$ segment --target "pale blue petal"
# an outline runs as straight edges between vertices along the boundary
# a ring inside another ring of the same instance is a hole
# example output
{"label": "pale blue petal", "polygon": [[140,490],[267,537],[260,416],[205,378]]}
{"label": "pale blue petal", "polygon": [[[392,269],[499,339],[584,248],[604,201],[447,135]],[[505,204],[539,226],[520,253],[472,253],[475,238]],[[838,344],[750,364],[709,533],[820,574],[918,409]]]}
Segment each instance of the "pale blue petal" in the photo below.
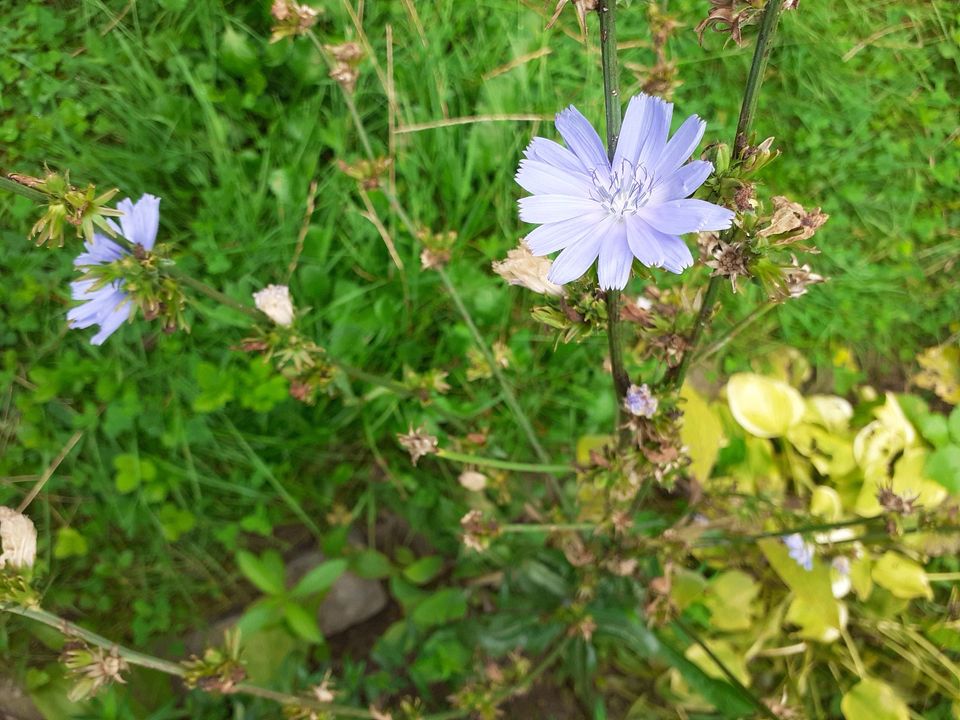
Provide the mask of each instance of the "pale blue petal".
{"label": "pale blue petal", "polygon": [[[680,237],[660,232],[639,218],[631,218],[633,234],[629,235],[631,249],[640,260],[649,266],[659,266],[671,272],[678,274],[693,264],[693,257],[688,247]],[[643,260],[637,252],[638,249],[643,250],[650,258],[657,257],[654,263],[648,263]]]}
{"label": "pale blue petal", "polygon": [[556,127],[567,145],[573,152],[588,171],[596,170],[604,174],[609,174],[610,164],[604,146],[597,132],[589,122],[573,105],[556,115]]}
{"label": "pale blue petal", "polygon": [[668,175],[677,170],[692,154],[699,144],[705,131],[706,123],[694,115],[687,118],[678,130],[668,142],[660,155],[655,171],[657,175]]}
{"label": "pale blue petal", "polygon": [[577,242],[570,245],[556,258],[547,277],[550,281],[561,285],[576,280],[585,274],[597,259],[600,249],[601,240],[609,227],[615,220],[609,218],[600,223],[596,231],[589,233]]}
{"label": "pale blue petal", "polygon": [[100,234],[94,234],[94,242],[84,241],[85,252],[80,254],[74,260],[74,266],[79,267],[111,263],[127,254],[126,250],[110,239]]}
{"label": "pale blue petal", "polygon": [[111,313],[101,320],[99,332],[92,337],[90,342],[93,345],[99,346],[111,335],[129,318],[132,308],[130,302],[125,302],[115,307]]}
{"label": "pale blue petal", "polygon": [[726,208],[699,199],[680,199],[656,205],[649,205],[639,208],[638,215],[655,229],[667,234],[676,235],[707,230],[719,230],[729,228],[734,217],[734,213]]}
{"label": "pale blue petal", "polygon": [[160,198],[149,194],[144,194],[135,204],[128,198],[118,203],[117,208],[123,213],[119,218],[123,236],[132,243],[138,244],[147,250],[151,250],[155,242],[159,224],[159,210]]}
{"label": "pale blue petal", "polygon": [[643,150],[647,148],[644,157],[654,157],[662,150],[669,128],[672,105],[655,96],[640,94],[631,99],[625,115],[614,156],[612,167],[616,169],[620,168],[625,159],[635,168]]}
{"label": "pale blue petal", "polygon": [[645,131],[645,135],[641,137],[637,155],[633,164],[635,168],[643,169],[652,174],[665,148],[670,127],[673,105],[658,98],[650,98],[653,102],[649,104],[649,124]]}
{"label": "pale blue petal", "polygon": [[588,233],[595,232],[597,226],[609,215],[604,211],[600,211],[578,216],[565,221],[543,224],[536,228],[526,235],[525,241],[532,254],[536,256],[543,256],[563,249],[581,238]]}
{"label": "pale blue petal", "polygon": [[518,201],[520,219],[525,222],[537,224],[555,222],[566,220],[600,210],[601,206],[598,202],[588,198],[554,194],[538,195],[522,198]]}
{"label": "pale blue petal", "polygon": [[588,196],[593,186],[591,179],[582,172],[573,173],[549,164],[534,160],[526,159],[521,161],[515,178],[518,184],[530,193],[537,194],[552,194]]}
{"label": "pale blue petal", "polygon": [[634,216],[626,218],[627,232],[627,240],[631,253],[644,265],[648,267],[659,267],[663,265],[665,258],[662,248],[656,237],[652,228],[638,217]]}
{"label": "pale blue petal", "polygon": [[573,173],[582,173],[589,176],[587,168],[580,161],[573,152],[554,141],[540,137],[535,137],[524,151],[524,155],[529,159],[539,161]]}
{"label": "pale blue petal", "polygon": [[604,290],[616,289],[622,290],[629,280],[632,266],[633,256],[627,242],[627,234],[626,223],[621,220],[613,222],[601,239],[598,266],[598,279],[600,288]]}
{"label": "pale blue petal", "polygon": [[667,176],[660,178],[651,192],[648,204],[656,205],[673,200],[687,198],[701,186],[713,171],[713,166],[711,162],[698,160],[689,163]]}

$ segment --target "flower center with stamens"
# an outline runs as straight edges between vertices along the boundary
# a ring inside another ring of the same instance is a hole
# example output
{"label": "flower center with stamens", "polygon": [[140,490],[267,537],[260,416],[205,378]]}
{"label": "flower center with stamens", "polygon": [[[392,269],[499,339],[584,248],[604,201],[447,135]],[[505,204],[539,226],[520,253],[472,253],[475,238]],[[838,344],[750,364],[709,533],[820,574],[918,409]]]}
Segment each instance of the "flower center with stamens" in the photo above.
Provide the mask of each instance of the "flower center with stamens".
{"label": "flower center with stamens", "polygon": [[607,182],[595,170],[592,177],[594,188],[591,194],[609,214],[619,219],[635,214],[649,199],[652,179],[643,166],[633,167],[629,161],[623,160],[619,169],[611,172]]}

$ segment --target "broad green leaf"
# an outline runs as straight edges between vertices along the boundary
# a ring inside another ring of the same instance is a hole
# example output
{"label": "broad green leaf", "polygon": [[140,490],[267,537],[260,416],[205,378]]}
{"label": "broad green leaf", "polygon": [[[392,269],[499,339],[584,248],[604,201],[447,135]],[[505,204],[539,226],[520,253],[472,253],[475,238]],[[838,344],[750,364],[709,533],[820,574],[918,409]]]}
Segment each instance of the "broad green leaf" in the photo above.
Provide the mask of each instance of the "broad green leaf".
{"label": "broad green leaf", "polygon": [[834,598],[831,587],[830,596],[816,603],[810,603],[806,597],[798,595],[791,601],[784,619],[788,623],[796,625],[800,628],[797,633],[799,637],[823,643],[832,643],[840,638],[840,631],[846,623],[848,611],[845,606]]}
{"label": "broad green leaf", "polygon": [[289,602],[284,605],[284,616],[288,625],[297,636],[312,643],[322,643],[324,639],[317,620],[316,614],[300,605],[293,602]]}
{"label": "broad green leaf", "polygon": [[948,444],[933,451],[927,458],[924,470],[925,474],[952,494],[960,493],[960,444]]}
{"label": "broad green leaf", "polygon": [[[829,566],[815,557],[812,571],[807,571],[790,558],[787,549],[779,539],[763,539],[758,541],[758,545],[773,569],[794,593],[796,597],[793,604],[798,605],[794,611],[795,622],[803,628],[801,632],[803,637],[823,642],[831,642],[837,638],[842,625],[841,606],[833,596]],[[825,628],[832,628],[834,632],[826,632]]]}
{"label": "broad green leaf", "polygon": [[403,575],[411,582],[415,584],[420,585],[427,583],[435,577],[442,567],[444,559],[440,556],[427,556],[417,560],[403,569]]}
{"label": "broad green leaf", "polygon": [[711,580],[704,596],[704,602],[711,613],[710,624],[718,630],[729,631],[746,630],[750,628],[755,612],[754,602],[760,591],[760,585],[749,575],[737,569],[722,573]]}
{"label": "broad green leaf", "polygon": [[355,574],[362,578],[369,579],[378,579],[387,577],[392,573],[393,569],[391,561],[383,554],[375,550],[369,549],[365,549],[360,552],[351,559],[351,568]]}
{"label": "broad green leaf", "polygon": [[932,444],[935,447],[941,447],[950,443],[950,430],[947,419],[943,415],[931,413],[921,418],[918,423],[917,428],[925,440]]}
{"label": "broad green leaf", "polygon": [[418,627],[425,628],[444,624],[463,617],[467,611],[466,597],[462,591],[456,588],[444,588],[424,599],[412,612],[411,618]]}
{"label": "broad green leaf", "polygon": [[874,565],[872,571],[872,579],[878,585],[888,590],[895,597],[902,599],[909,599],[920,597],[932,599],[933,593],[928,577],[922,566],[917,563],[889,550]]}
{"label": "broad green leaf", "polygon": [[909,708],[890,686],[878,680],[865,677],[843,696],[841,703],[841,710],[846,720],[910,720]]}
{"label": "broad green leaf", "polygon": [[753,435],[764,438],[781,437],[787,434],[790,428],[799,423],[805,413],[805,404],[799,392],[785,382],[749,373],[739,373],[731,377],[726,387],[729,406],[734,419],[746,430]]}
{"label": "broad green leaf", "polygon": [[331,587],[347,569],[348,563],[345,559],[339,558],[326,561],[306,573],[291,591],[291,597],[302,598],[323,592]]}
{"label": "broad green leaf", "polygon": [[951,439],[955,444],[960,445],[960,404],[956,407],[954,407],[949,416],[948,421],[948,426]]}
{"label": "broad green leaf", "polygon": [[155,479],[157,474],[156,467],[151,460],[131,454],[122,454],[115,457],[113,461],[115,472],[115,485],[118,492],[125,493],[131,492],[139,487],[143,483],[147,483]]}
{"label": "broad green leaf", "polygon": [[275,597],[267,597],[252,604],[243,614],[237,624],[244,638],[253,634],[268,626],[278,623],[283,617],[283,603]]}
{"label": "broad green leaf", "polygon": [[707,587],[707,581],[700,573],[684,569],[678,569],[671,577],[670,598],[679,610],[684,610],[702,597]]}
{"label": "broad green leaf", "polygon": [[692,461],[688,469],[696,479],[703,483],[707,480],[716,461],[719,450],[724,440],[722,425],[720,420],[704,399],[691,385],[685,384],[680,393],[683,403],[684,418],[681,433],[682,440]]}
{"label": "broad green leaf", "polygon": [[269,550],[259,557],[242,550],[237,553],[237,561],[239,569],[248,580],[264,593],[278,595],[285,593],[285,570],[282,558],[276,551]]}
{"label": "broad green leaf", "polygon": [[869,598],[873,589],[872,570],[872,562],[868,554],[864,554],[863,556],[852,561],[850,575],[852,586],[860,600],[865,601]]}
{"label": "broad green leaf", "polygon": [[800,454],[809,459],[820,474],[835,478],[845,476],[856,468],[856,462],[854,458],[852,444],[848,439],[818,426],[807,423],[800,423],[791,428],[787,434],[787,438]]}

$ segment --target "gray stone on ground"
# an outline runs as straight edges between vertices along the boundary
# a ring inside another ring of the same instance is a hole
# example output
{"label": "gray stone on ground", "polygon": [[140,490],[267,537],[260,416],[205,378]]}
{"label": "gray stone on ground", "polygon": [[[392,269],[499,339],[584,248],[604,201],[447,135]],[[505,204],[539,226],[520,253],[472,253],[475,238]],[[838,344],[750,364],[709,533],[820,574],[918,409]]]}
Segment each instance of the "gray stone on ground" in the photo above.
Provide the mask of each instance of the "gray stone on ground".
{"label": "gray stone on ground", "polygon": [[0,677],[0,720],[44,720],[26,693],[13,679],[6,677]]}

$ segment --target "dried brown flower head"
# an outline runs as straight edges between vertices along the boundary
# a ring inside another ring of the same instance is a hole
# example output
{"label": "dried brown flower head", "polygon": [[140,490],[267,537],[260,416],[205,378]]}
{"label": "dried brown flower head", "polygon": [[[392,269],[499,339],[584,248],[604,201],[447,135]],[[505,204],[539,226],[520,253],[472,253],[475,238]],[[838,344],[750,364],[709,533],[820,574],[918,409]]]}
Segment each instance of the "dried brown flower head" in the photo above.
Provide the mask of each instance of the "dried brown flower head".
{"label": "dried brown flower head", "polygon": [[72,702],[78,702],[93,697],[104,687],[114,682],[126,684],[121,674],[129,669],[126,660],[120,656],[119,649],[115,646],[108,651],[98,647],[92,647],[81,641],[70,640],[65,646],[60,659],[67,669],[69,675],[74,681],[74,685],[68,694],[68,699]]}
{"label": "dried brown flower head", "polygon": [[792,264],[781,268],[784,283],[783,288],[784,296],[779,296],[775,299],[798,298],[805,294],[809,286],[825,282],[826,278],[812,271],[808,264],[800,265],[796,257],[792,255]]}
{"label": "dried brown flower head", "polygon": [[576,13],[578,22],[582,35],[586,35],[586,12],[597,10],[598,4],[598,0],[558,0],[554,13],[547,25],[547,29],[551,28],[557,21],[567,4],[572,2],[573,7]]}
{"label": "dried brown flower head", "polygon": [[899,495],[895,493],[891,485],[883,485],[878,488],[877,495],[877,499],[880,505],[888,512],[901,515],[909,515],[916,511],[919,506],[917,503],[919,496]]}
{"label": "dried brown flower head", "polygon": [[703,33],[709,28],[720,33],[728,33],[738,46],[743,45],[742,27],[756,22],[764,4],[764,0],[709,0],[711,6],[707,17],[695,27],[701,45],[703,41]]}
{"label": "dried brown flower head", "polygon": [[733,292],[738,292],[738,278],[751,276],[750,265],[753,255],[744,243],[738,242],[726,242],[717,235],[712,233],[701,233],[699,240],[703,255],[711,258],[705,261],[705,265],[713,270],[712,276],[726,277],[730,279]]}
{"label": "dried brown flower head", "polygon": [[347,42],[336,45],[324,45],[325,49],[329,52],[334,62],[329,74],[348,94],[354,92],[359,74],[358,66],[364,55],[363,50],[359,44],[354,42]]}
{"label": "dried brown flower head", "polygon": [[776,196],[771,199],[775,209],[768,225],[757,233],[758,237],[770,238],[774,245],[788,245],[808,240],[829,219],[829,215],[822,212],[819,207],[808,212],[798,203],[794,202],[783,196]]}
{"label": "dried brown flower head", "polygon": [[271,14],[275,21],[270,40],[271,44],[287,37],[293,37],[304,34],[317,22],[318,11],[308,5],[299,3],[294,0],[274,0],[271,9]]}
{"label": "dried brown flower head", "polygon": [[499,525],[495,520],[486,519],[480,510],[471,510],[461,518],[460,524],[463,531],[462,540],[466,547],[477,552],[482,552],[486,550],[492,541],[499,533]]}
{"label": "dried brown flower head", "polygon": [[426,455],[438,453],[438,438],[428,433],[423,425],[415,430],[411,426],[407,434],[397,434],[398,442],[409,452],[413,465],[416,466],[420,458]]}

